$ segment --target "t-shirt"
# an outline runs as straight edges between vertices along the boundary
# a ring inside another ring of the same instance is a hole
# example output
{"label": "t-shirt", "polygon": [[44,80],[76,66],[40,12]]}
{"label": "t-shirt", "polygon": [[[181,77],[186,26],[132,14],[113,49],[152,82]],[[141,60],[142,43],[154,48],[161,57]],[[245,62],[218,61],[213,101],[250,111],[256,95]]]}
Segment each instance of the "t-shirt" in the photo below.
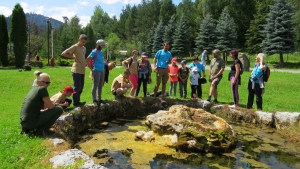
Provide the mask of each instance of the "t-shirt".
{"label": "t-shirt", "polygon": [[175,76],[170,76],[172,75],[168,76],[170,77],[170,82],[178,82],[178,77],[177,73],[178,75],[178,70],[179,70],[177,65],[175,66],[172,65],[168,67],[168,70],[169,74],[175,74],[177,75]]}
{"label": "t-shirt", "polygon": [[[223,59],[221,58],[215,59],[217,58],[213,58],[211,61],[210,66],[211,72],[211,76],[215,76],[222,68],[225,68],[225,63]],[[219,76],[222,77],[222,74]]]}
{"label": "t-shirt", "polygon": [[202,56],[201,59],[201,61],[205,61],[207,56],[207,53],[203,52],[201,56]]}
{"label": "t-shirt", "polygon": [[129,83],[129,79],[124,77],[122,73],[121,75],[117,76],[113,81],[111,87],[111,91],[114,91],[118,89],[119,88],[121,88],[121,85],[124,84]]}
{"label": "t-shirt", "polygon": [[[98,53],[96,59],[94,63],[94,65],[93,69],[98,71],[103,72],[104,70],[104,59],[102,50],[98,50]],[[93,59],[94,59],[96,52],[96,50],[92,50],[92,52],[88,55]]]}
{"label": "t-shirt", "polygon": [[48,97],[50,97],[46,88],[42,86],[37,86],[29,91],[29,92],[26,96],[23,102],[20,113],[20,119],[27,122],[34,123],[37,121],[40,114],[40,110],[44,108],[44,105],[43,98]]}
{"label": "t-shirt", "polygon": [[184,70],[183,67],[182,67],[180,68],[179,69],[179,77],[183,78],[181,79],[186,79],[189,75],[189,69],[186,67]]}
{"label": "t-shirt", "polygon": [[194,74],[193,71],[190,76],[191,81],[192,85],[198,85],[198,80],[200,76],[198,73]]}
{"label": "t-shirt", "polygon": [[159,68],[163,68],[167,69],[168,67],[168,66],[167,62],[172,60],[172,56],[171,52],[167,51],[165,51],[162,49],[158,51],[157,52],[155,56],[156,60],[156,66]]}
{"label": "t-shirt", "polygon": [[71,70],[73,73],[84,74],[85,74],[86,61],[85,56],[86,52],[86,48],[84,46],[80,46],[78,43],[71,46],[71,47],[65,50],[65,52],[72,54],[74,54],[77,60],[77,63],[75,60],[72,66]]}
{"label": "t-shirt", "polygon": [[[133,59],[132,57],[129,58],[124,61],[127,65],[128,63],[130,74],[138,74],[138,63],[137,59]],[[130,63],[131,61],[131,65],[129,65]]]}
{"label": "t-shirt", "polygon": [[194,64],[196,63],[192,63],[189,65],[189,69],[191,69],[191,70],[196,66],[198,70],[199,75],[201,76],[202,71],[205,71],[205,68],[203,64],[199,62],[198,63]]}
{"label": "t-shirt", "polygon": [[51,97],[50,100],[54,103],[59,103],[57,104],[64,103],[65,102],[66,96],[62,94],[64,93],[62,92],[58,92],[58,93]]}

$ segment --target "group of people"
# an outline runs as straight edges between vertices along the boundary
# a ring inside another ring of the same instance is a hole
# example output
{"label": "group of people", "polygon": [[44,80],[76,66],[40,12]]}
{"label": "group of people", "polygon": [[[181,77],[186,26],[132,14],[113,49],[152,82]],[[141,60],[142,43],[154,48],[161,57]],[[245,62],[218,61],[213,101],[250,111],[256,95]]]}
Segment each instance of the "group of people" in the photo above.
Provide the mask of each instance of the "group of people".
{"label": "group of people", "polygon": [[[34,72],[37,77],[33,84],[33,88],[27,95],[24,100],[20,113],[20,121],[22,128],[22,133],[27,133],[32,130],[44,133],[52,133],[49,129],[60,116],[63,112],[63,108],[65,108],[72,104],[72,100],[67,98],[73,95],[73,106],[84,106],[86,102],[82,102],[80,98],[84,87],[85,71],[87,65],[91,71],[91,78],[93,79],[92,94],[92,101],[99,106],[101,103],[105,104],[102,98],[102,90],[104,82],[108,83],[109,70],[111,70],[116,66],[114,62],[106,63],[102,51],[106,45],[105,41],[101,39],[97,40],[95,49],[85,58],[86,50],[85,45],[87,41],[87,36],[83,34],[78,37],[78,42],[61,53],[63,57],[75,59],[71,69],[74,85],[74,89],[70,86],[66,86],[63,91],[56,94],[50,98],[47,89],[50,84],[50,75],[38,71]],[[172,58],[172,54],[169,50],[170,44],[165,42],[162,49],[156,52],[153,62],[153,69],[149,61],[147,52],[143,52],[140,58],[138,58],[139,53],[136,49],[132,51],[132,56],[123,61],[122,64],[125,69],[123,73],[116,77],[111,84],[111,92],[116,97],[123,96],[130,88],[129,97],[136,98],[139,94],[140,88],[143,83],[143,96],[146,97],[147,93],[147,84],[151,82],[151,77],[152,69],[156,74],[156,82],[152,98],[156,99],[161,82],[162,87],[161,94],[163,100],[166,96],[166,85],[170,78],[170,88],[169,93],[171,97],[176,97],[176,86],[179,81],[180,97],[187,98],[187,85],[190,84],[191,88],[191,98],[202,98],[202,88],[201,84],[206,82],[205,63],[207,51],[204,51],[201,58],[202,62],[198,62],[198,57],[193,57],[193,62],[188,66],[185,60],[180,61],[182,67],[178,67],[176,58]],[[255,94],[258,109],[262,109],[262,97],[264,86],[262,79],[262,74],[266,67],[263,54],[258,54],[255,65],[248,84],[249,93],[247,107],[252,109],[254,96]],[[214,102],[218,102],[218,86],[223,76],[223,72],[225,68],[225,62],[220,56],[220,50],[216,49],[212,52],[215,57],[211,60],[209,72],[209,81],[211,84],[207,101],[211,101],[214,96]],[[229,74],[229,79],[231,82],[234,104],[230,107],[237,107],[239,103],[238,86],[241,82],[240,73],[242,65],[238,58],[238,51],[232,50],[230,54],[234,61],[231,66],[231,70]]]}

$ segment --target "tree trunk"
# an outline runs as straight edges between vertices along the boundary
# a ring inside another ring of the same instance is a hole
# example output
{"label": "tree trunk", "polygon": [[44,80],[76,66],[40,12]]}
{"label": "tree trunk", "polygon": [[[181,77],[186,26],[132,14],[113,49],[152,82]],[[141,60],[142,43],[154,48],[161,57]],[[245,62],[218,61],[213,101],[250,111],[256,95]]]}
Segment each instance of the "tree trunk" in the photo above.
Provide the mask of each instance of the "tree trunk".
{"label": "tree trunk", "polygon": [[283,66],[284,65],[283,54],[284,53],[280,52],[280,65]]}

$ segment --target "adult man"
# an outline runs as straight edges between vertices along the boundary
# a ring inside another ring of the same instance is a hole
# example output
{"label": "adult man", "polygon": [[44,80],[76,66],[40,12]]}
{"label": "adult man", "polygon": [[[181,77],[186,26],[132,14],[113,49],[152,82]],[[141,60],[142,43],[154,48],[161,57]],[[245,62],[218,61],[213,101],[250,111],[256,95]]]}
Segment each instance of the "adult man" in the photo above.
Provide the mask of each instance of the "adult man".
{"label": "adult man", "polygon": [[115,94],[115,99],[116,97],[117,96],[122,96],[126,93],[128,89],[132,87],[129,81],[130,70],[129,72],[129,70],[125,70],[124,73],[116,77],[113,81],[111,87],[111,91],[114,96]]}
{"label": "adult man", "polygon": [[210,65],[209,80],[211,83],[211,85],[209,95],[207,101],[211,101],[211,96],[214,95],[214,102],[216,103],[219,101],[217,100],[218,96],[217,85],[218,85],[222,78],[222,75],[225,68],[225,63],[223,59],[221,58],[220,57],[220,50],[216,49],[213,52],[214,57],[211,61]]}
{"label": "adult man", "polygon": [[23,102],[22,107],[20,113],[20,123],[22,127],[22,134],[27,134],[29,131],[34,130],[41,134],[54,134],[49,129],[55,122],[60,116],[63,112],[63,108],[59,106],[55,106],[55,104],[50,100],[49,95],[47,89],[50,84],[50,78],[48,74],[42,72],[37,78],[37,87],[31,89],[25,98]]}
{"label": "adult man", "polygon": [[204,50],[202,54],[201,55],[201,61],[205,68],[206,64],[207,54],[207,50]]}
{"label": "adult man", "polygon": [[73,95],[73,101],[74,101],[73,105],[77,107],[77,106],[81,106],[85,105],[85,102],[80,102],[80,96],[83,90],[84,86],[85,69],[86,65],[85,55],[86,53],[86,48],[83,46],[85,45],[87,41],[87,36],[84,34],[82,34],[79,36],[78,43],[77,43],[73,45],[69,48],[64,51],[63,51],[61,55],[67,58],[75,59],[71,69],[72,74],[73,78],[74,85],[74,89],[76,93],[76,94]]}
{"label": "adult man", "polygon": [[[203,64],[198,61],[198,57],[196,56],[194,56],[193,59],[193,64],[192,62],[189,66],[190,71],[191,70],[195,67],[197,67],[198,72],[201,78],[204,78],[206,76],[205,73],[205,66]],[[198,78],[197,92],[198,98],[202,98],[202,89],[201,80]],[[202,73],[204,75],[201,75],[201,71]]]}
{"label": "adult man", "polygon": [[156,84],[154,90],[154,98],[156,98],[157,92],[161,82],[162,84],[162,99],[166,99],[165,98],[166,82],[167,83],[169,79],[168,68],[168,64],[170,64],[172,59],[172,55],[171,52],[168,51],[169,47],[169,43],[167,42],[165,42],[162,49],[158,51],[157,52],[153,61],[154,67],[154,71],[156,71]]}

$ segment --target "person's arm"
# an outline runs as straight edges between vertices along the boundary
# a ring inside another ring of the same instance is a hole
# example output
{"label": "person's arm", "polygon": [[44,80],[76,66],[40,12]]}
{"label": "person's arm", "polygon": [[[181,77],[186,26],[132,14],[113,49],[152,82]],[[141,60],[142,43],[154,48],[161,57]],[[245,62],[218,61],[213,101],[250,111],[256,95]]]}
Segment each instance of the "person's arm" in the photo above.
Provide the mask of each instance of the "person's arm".
{"label": "person's arm", "polygon": [[43,101],[45,106],[45,108],[52,109],[55,107],[55,104],[51,101],[49,97],[43,97]]}
{"label": "person's arm", "polygon": [[231,83],[235,84],[237,79],[238,79],[238,78],[240,71],[240,64],[238,63],[236,64],[235,65],[236,73],[235,74],[234,81]]}
{"label": "person's arm", "polygon": [[202,69],[203,67],[202,71],[203,77],[206,77],[205,71],[205,67],[202,63]]}
{"label": "person's arm", "polygon": [[127,59],[123,61],[122,60],[122,65],[125,69],[129,69],[128,64],[128,59],[132,59],[130,58]]}

